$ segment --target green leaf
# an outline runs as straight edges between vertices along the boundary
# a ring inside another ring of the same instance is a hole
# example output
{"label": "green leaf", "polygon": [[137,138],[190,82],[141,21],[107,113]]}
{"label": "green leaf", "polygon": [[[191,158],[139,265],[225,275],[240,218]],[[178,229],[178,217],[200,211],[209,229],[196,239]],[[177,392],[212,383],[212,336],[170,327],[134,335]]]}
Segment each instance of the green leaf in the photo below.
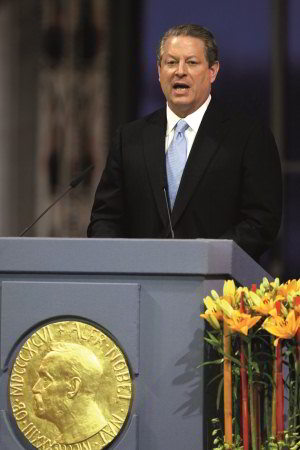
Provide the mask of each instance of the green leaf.
{"label": "green leaf", "polygon": [[212,340],[210,339],[206,337],[203,339],[213,347],[219,350],[222,346],[220,342],[218,340],[217,342],[214,340]]}
{"label": "green leaf", "polygon": [[215,425],[220,423],[220,422],[219,418],[215,418],[211,419],[212,424],[214,424]]}
{"label": "green leaf", "polygon": [[202,368],[200,367],[211,365],[215,365],[222,364],[224,362],[224,358],[220,358],[222,359],[218,359],[213,361],[207,361],[202,363],[198,366],[196,367],[198,368]]}
{"label": "green leaf", "polygon": [[241,362],[236,358],[235,358],[231,355],[226,353],[221,349],[218,351],[227,358],[232,362],[233,362],[239,366],[240,367],[242,367]]}
{"label": "green leaf", "polygon": [[209,386],[215,381],[219,378],[223,377],[223,372],[219,374],[214,377],[207,383],[207,387]]}
{"label": "green leaf", "polygon": [[257,362],[253,361],[252,362],[252,368],[255,372],[259,374],[260,372],[259,366]]}
{"label": "green leaf", "polygon": [[219,384],[217,392],[217,410],[219,410],[221,398],[221,395],[224,384],[224,380],[223,377]]}
{"label": "green leaf", "polygon": [[221,335],[220,331],[218,334],[219,338],[218,340],[213,333],[208,331],[207,333],[210,339],[215,342],[218,343],[222,342],[221,341]]}
{"label": "green leaf", "polygon": [[264,356],[266,360],[267,359],[271,361],[275,359],[274,358],[271,354],[267,352],[261,352],[263,351],[259,352],[255,352],[255,353],[254,357],[260,359],[260,358],[257,357]]}

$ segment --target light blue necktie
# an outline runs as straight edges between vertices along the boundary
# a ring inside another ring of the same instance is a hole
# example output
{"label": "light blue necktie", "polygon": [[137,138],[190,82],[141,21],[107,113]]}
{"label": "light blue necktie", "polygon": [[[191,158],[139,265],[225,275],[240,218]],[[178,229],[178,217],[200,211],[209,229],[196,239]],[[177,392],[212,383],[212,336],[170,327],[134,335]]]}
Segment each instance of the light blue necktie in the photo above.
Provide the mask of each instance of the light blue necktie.
{"label": "light blue necktie", "polygon": [[187,155],[187,143],[186,138],[184,134],[189,125],[181,118],[176,125],[174,132],[174,136],[170,145],[167,151],[166,160],[166,165],[168,184],[168,190],[171,210],[174,204],[182,175],[186,163]]}

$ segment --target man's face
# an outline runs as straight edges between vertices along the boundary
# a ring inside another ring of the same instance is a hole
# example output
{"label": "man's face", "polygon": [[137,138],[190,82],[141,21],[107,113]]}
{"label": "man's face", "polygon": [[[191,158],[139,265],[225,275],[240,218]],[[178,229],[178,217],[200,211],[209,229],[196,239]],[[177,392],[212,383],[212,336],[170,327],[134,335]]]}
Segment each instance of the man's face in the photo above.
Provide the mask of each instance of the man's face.
{"label": "man's face", "polygon": [[174,113],[180,117],[185,117],[198,109],[205,101],[209,95],[211,90],[211,83],[213,83],[217,75],[220,65],[216,63],[210,67],[206,59],[204,42],[198,38],[187,36],[182,36],[174,37],[170,36],[166,41],[162,50],[161,63],[158,67],[159,79],[161,87],[170,108]]}
{"label": "man's face", "polygon": [[61,414],[65,409],[65,403],[67,398],[67,394],[70,387],[66,381],[62,376],[59,361],[57,361],[49,355],[47,355],[42,362],[38,372],[39,377],[32,389],[34,396],[35,403],[34,404],[35,412],[37,417],[45,419],[55,423],[58,416],[59,418]]}

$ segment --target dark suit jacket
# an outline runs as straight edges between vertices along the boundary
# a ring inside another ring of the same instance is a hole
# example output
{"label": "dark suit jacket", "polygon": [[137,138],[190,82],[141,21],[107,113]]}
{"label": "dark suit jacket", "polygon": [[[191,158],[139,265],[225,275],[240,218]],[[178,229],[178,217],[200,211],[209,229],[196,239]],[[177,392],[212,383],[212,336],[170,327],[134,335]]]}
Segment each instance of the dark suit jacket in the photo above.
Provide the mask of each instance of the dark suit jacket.
{"label": "dark suit jacket", "polygon": [[[257,121],[241,115],[226,112],[212,99],[201,123],[185,167],[171,217],[175,238],[225,238],[232,239],[253,257],[257,259],[261,253],[267,249],[276,237],[280,226],[282,203],[282,186],[280,162],[276,145],[272,133]],[[125,125],[118,130],[103,175],[96,192],[88,233],[88,237],[113,237],[154,238],[171,237],[164,191],[166,185],[165,166],[166,109],[164,108],[144,118]]]}

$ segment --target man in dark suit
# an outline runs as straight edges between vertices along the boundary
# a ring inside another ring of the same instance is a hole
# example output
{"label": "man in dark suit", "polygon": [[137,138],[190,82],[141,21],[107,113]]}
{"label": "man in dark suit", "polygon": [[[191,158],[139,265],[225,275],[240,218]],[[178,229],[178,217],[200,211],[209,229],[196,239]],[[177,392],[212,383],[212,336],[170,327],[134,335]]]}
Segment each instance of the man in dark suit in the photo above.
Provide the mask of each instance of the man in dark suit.
{"label": "man in dark suit", "polygon": [[[255,119],[223,109],[211,95],[211,86],[219,72],[218,51],[214,37],[208,30],[197,25],[180,25],[172,28],[166,32],[160,43],[157,60],[160,83],[167,101],[166,107],[144,118],[120,127],[117,133],[101,180],[97,189],[88,230],[89,237],[174,238],[213,238],[232,239],[256,260],[274,242],[280,226],[282,203],[282,187],[280,163],[277,148],[271,132]],[[184,167],[173,184],[172,177],[178,174],[178,165],[172,162],[171,151],[184,148]],[[179,124],[184,118],[184,130],[179,132]],[[174,183],[180,186],[174,189]]]}

